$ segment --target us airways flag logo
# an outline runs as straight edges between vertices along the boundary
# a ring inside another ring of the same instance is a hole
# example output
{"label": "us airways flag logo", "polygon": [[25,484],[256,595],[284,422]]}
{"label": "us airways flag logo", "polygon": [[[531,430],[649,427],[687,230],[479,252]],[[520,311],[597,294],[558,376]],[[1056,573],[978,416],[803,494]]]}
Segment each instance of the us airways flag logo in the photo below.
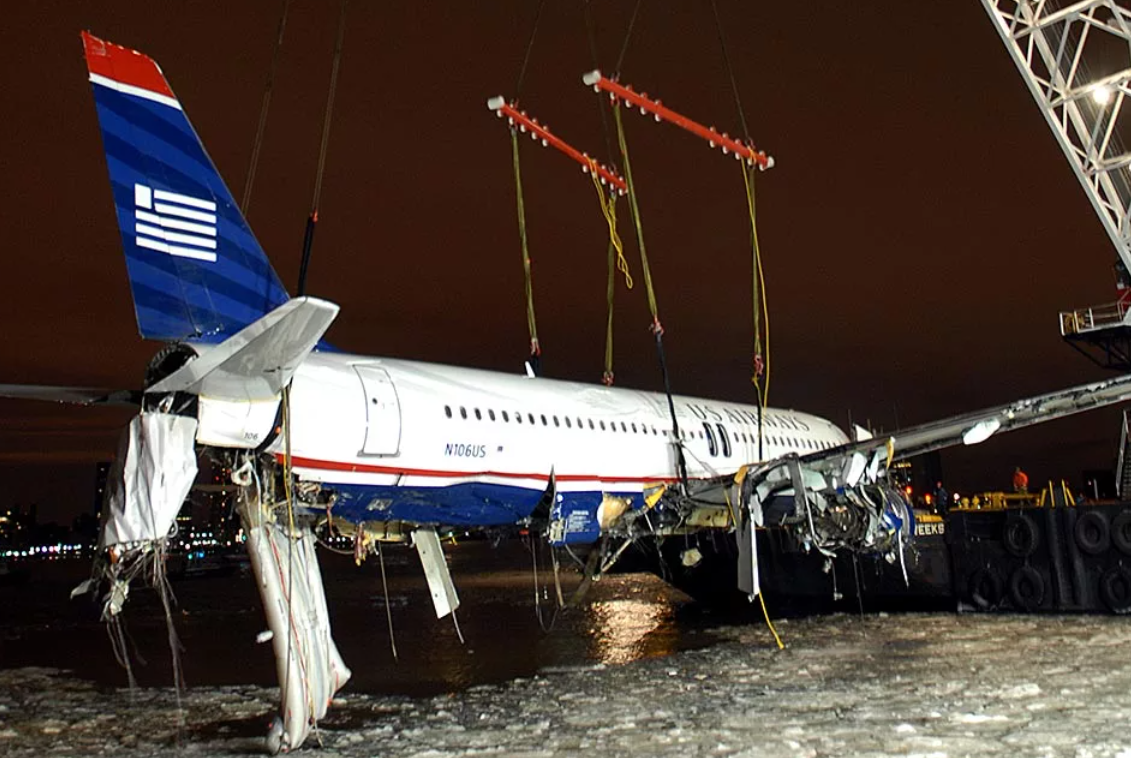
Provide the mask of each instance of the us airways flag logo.
{"label": "us airways flag logo", "polygon": [[175,256],[210,262],[217,261],[217,231],[216,202],[152,188],[141,184],[135,184],[135,226],[136,242],[138,246]]}

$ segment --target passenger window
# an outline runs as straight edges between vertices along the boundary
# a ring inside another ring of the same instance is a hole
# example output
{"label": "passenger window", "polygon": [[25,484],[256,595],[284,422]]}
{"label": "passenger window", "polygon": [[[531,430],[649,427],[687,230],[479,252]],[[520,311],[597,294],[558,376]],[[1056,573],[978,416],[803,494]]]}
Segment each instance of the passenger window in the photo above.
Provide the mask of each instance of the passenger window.
{"label": "passenger window", "polygon": [[633,433],[637,433],[637,427],[635,423],[632,423],[631,425],[631,429]]}
{"label": "passenger window", "polygon": [[621,423],[620,421],[621,430],[626,433],[627,433],[628,429],[626,423],[622,421]]}
{"label": "passenger window", "polygon": [[556,427],[560,427],[559,418],[559,417],[555,415],[552,417],[555,428]]}
{"label": "passenger window", "polygon": [[482,420],[482,415],[480,409],[476,408],[475,407],[474,412],[475,418],[478,420]]}
{"label": "passenger window", "polygon": [[509,416],[508,412],[504,410],[504,411],[501,412],[503,421],[505,422],[509,422]]}
{"label": "passenger window", "polygon": [[450,419],[454,416],[450,405],[444,405],[444,409],[446,417]]}
{"label": "passenger window", "polygon": [[714,434],[708,424],[705,421],[702,425],[705,432],[705,436],[708,443],[708,452],[713,457],[718,455],[718,448]]}
{"label": "passenger window", "polygon": [[567,428],[572,428],[572,425],[570,417],[566,416],[568,417],[564,417],[565,423]]}
{"label": "passenger window", "polygon": [[489,418],[492,422],[496,420],[496,416],[494,410],[489,408],[488,413]]}
{"label": "passenger window", "polygon": [[604,421],[602,419],[599,423],[601,432],[606,430],[606,426]]}
{"label": "passenger window", "polygon": [[722,452],[725,457],[731,457],[731,450],[730,441],[725,429],[721,424],[716,424],[716,427],[719,433],[719,439],[721,444]]}
{"label": "passenger window", "polygon": [[547,418],[545,414],[540,414],[540,418],[543,426],[548,426],[548,422]]}
{"label": "passenger window", "polygon": [[528,413],[527,415],[529,423],[533,425],[536,423],[534,415],[532,413]]}
{"label": "passenger window", "polygon": [[467,420],[468,416],[466,408],[461,406],[460,408],[460,412],[461,418]]}

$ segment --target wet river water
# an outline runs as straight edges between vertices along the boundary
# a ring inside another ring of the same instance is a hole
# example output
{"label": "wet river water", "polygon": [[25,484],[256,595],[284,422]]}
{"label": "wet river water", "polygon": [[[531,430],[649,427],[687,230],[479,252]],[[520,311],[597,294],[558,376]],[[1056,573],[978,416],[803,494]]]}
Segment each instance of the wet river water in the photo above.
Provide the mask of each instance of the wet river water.
{"label": "wet river water", "polygon": [[[595,586],[585,607],[558,614],[549,633],[553,586],[539,593],[544,618],[538,620],[528,554],[479,546],[451,555],[463,606],[458,617],[466,643],[461,645],[449,620],[435,621],[412,554],[390,554],[390,591],[387,604],[375,566],[354,569],[348,560],[328,555],[325,564],[336,637],[354,675],[305,751],[324,756],[569,756],[576,755],[703,756],[982,755],[1131,757],[1131,623],[1112,616],[1031,616],[934,614],[840,615],[776,621],[786,648],[779,651],[764,623],[711,614],[646,574],[612,575]],[[129,691],[91,607],[61,601],[67,583],[59,576],[0,591],[0,755],[238,755],[260,750],[276,699],[270,648],[253,643],[264,622],[251,581],[240,574],[178,582],[178,623],[188,688],[179,695],[172,689],[163,621],[152,598],[141,592],[127,610],[142,687]],[[393,660],[385,615],[391,607],[399,659]]]}

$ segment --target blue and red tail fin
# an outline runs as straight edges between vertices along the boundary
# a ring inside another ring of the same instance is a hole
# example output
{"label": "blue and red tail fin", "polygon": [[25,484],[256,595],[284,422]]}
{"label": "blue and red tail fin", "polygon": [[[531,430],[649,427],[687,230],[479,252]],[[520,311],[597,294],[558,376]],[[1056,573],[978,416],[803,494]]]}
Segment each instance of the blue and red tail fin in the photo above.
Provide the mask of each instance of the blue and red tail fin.
{"label": "blue and red tail fin", "polygon": [[144,338],[220,342],[288,300],[290,296],[275,273],[156,63],[141,53],[101,40],[83,31],[82,38],[98,114],[139,329]]}

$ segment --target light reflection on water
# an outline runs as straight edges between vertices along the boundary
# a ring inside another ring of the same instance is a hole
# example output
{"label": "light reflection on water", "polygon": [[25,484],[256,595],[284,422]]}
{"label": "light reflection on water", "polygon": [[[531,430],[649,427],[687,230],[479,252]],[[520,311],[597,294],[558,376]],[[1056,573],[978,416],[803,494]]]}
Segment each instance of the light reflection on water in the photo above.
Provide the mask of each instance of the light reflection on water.
{"label": "light reflection on water", "polygon": [[[616,665],[712,643],[712,636],[686,627],[676,613],[689,599],[651,575],[639,574],[610,575],[593,584],[584,604],[554,614],[552,585],[541,603],[546,632],[536,613],[529,553],[520,545],[463,543],[449,553],[453,577],[462,602],[457,615],[466,643],[461,645],[450,618],[436,619],[420,566],[411,552],[389,550],[389,598],[384,598],[377,565],[354,566],[351,559],[320,552],[335,640],[354,674],[346,693],[429,695],[535,675],[546,670],[601,664]],[[74,670],[77,676],[111,686],[123,686],[127,679],[114,660],[94,606],[67,597],[86,569],[82,566],[76,577],[48,577],[21,587],[0,587],[0,617],[0,668],[39,666]],[[254,638],[266,625],[251,576],[237,574],[186,580],[173,584],[180,610],[174,621],[185,650],[181,658],[189,686],[276,684],[270,645],[255,645]],[[171,683],[167,639],[159,603],[151,591],[134,591],[124,617],[137,655],[150,663],[134,667],[142,686],[165,686]],[[391,608],[399,659],[393,659],[386,618],[386,604]],[[578,583],[577,574],[565,574],[562,587],[568,598]]]}
{"label": "light reflection on water", "polygon": [[653,600],[625,599],[594,601],[587,609],[594,623],[590,631],[593,641],[592,655],[598,662],[611,665],[629,663],[633,661],[674,652],[661,646],[649,646],[649,635],[657,631],[665,622],[672,623],[672,606]]}

